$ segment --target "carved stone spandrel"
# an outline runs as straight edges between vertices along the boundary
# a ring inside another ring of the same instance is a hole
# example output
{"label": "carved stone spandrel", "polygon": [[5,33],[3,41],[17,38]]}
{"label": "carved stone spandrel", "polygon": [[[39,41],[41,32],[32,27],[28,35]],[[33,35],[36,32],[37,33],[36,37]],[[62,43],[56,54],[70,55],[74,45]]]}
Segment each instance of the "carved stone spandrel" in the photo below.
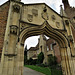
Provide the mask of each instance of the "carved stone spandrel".
{"label": "carved stone spandrel", "polygon": [[34,21],[33,20],[33,15],[29,14],[27,16],[27,20],[30,22]]}
{"label": "carved stone spandrel", "polygon": [[29,26],[29,25],[25,23],[21,23],[20,26],[20,31],[22,31],[24,29]]}
{"label": "carved stone spandrel", "polygon": [[49,19],[47,11],[47,8],[45,6],[42,13],[41,12],[42,17],[44,20],[48,20]]}
{"label": "carved stone spandrel", "polygon": [[34,16],[38,16],[38,10],[34,9],[32,9],[32,13]]}
{"label": "carved stone spandrel", "polygon": [[52,21],[55,21],[56,19],[55,15],[52,15],[51,17]]}
{"label": "carved stone spandrel", "polygon": [[56,27],[59,28],[60,28],[60,23],[58,22],[56,22]]}

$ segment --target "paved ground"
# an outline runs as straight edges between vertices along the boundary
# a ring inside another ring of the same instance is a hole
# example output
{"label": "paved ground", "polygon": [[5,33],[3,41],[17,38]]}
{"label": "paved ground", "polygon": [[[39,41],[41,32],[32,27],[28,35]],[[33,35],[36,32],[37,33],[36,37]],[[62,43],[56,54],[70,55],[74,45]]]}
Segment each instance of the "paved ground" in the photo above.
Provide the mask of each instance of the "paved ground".
{"label": "paved ground", "polygon": [[24,71],[23,75],[45,75],[41,73],[33,70],[29,68],[25,67],[24,66]]}

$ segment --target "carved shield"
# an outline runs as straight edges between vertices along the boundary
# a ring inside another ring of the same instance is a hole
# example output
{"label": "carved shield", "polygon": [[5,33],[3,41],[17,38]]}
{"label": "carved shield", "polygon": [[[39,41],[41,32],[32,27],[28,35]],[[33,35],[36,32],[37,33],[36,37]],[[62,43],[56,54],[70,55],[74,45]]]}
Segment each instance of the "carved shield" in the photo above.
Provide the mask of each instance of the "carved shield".
{"label": "carved shield", "polygon": [[29,14],[28,14],[27,18],[29,22],[32,22],[33,20],[33,15]]}

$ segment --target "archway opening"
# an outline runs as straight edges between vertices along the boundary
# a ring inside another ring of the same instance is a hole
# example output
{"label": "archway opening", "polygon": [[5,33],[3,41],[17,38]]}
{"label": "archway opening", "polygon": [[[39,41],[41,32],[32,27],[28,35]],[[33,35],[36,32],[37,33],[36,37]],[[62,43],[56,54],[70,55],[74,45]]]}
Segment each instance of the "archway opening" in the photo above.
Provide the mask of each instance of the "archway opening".
{"label": "archway opening", "polygon": [[[70,70],[69,66],[69,62],[67,52],[67,48],[69,44],[68,45],[68,41],[65,35],[61,32],[60,31],[53,28],[49,25],[47,21],[46,21],[43,23],[44,24],[39,26],[37,25],[29,27],[28,27],[21,32],[19,37],[20,39],[19,43],[21,47],[21,48],[23,51],[24,53],[24,43],[27,38],[31,36],[35,36],[43,34],[53,39],[58,43],[61,57],[61,65],[63,74],[67,74],[66,75],[70,73],[70,71],[68,70]],[[22,63],[21,64],[23,68],[24,61],[25,60],[21,61]],[[21,56],[24,54],[22,53],[20,56]],[[20,67],[21,67],[21,66],[20,65]]]}
{"label": "archway opening", "polygon": [[[28,39],[25,40],[25,44],[24,47],[25,45],[24,50],[24,66],[29,67],[33,65],[36,66],[36,65],[42,67],[42,65],[45,69],[46,67],[50,68],[51,73],[49,74],[51,75],[55,72],[54,71],[58,70],[56,71],[59,72],[60,75],[62,75],[61,66],[61,57],[58,43],[53,39],[49,37],[45,36],[47,35],[42,34],[38,36],[33,36],[28,38]],[[42,52],[44,55],[44,59],[42,63],[39,63],[38,60],[38,55]],[[27,73],[26,68],[23,69],[25,69],[23,73],[23,75],[25,74],[26,71]],[[32,46],[29,45],[33,44],[32,45]],[[58,75],[58,73],[56,74]]]}

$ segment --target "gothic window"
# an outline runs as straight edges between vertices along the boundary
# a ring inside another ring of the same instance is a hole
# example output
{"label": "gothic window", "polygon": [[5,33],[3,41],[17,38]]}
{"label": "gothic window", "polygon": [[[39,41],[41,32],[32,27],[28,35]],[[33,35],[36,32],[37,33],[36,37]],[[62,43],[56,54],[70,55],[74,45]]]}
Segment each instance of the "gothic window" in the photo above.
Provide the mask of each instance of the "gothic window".
{"label": "gothic window", "polygon": [[49,47],[47,45],[47,51],[49,51]]}
{"label": "gothic window", "polygon": [[53,44],[50,44],[50,49],[53,50]]}

